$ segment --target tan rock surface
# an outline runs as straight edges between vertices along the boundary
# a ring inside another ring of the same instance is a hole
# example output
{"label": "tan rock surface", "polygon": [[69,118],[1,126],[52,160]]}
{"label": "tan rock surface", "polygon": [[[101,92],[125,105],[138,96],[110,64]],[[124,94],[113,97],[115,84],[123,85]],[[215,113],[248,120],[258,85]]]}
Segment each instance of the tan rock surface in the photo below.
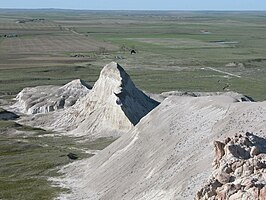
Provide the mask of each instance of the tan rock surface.
{"label": "tan rock surface", "polygon": [[[266,153],[266,139],[247,132],[245,136],[239,135],[235,135],[235,137],[231,138],[231,142],[220,146],[224,146],[225,154],[219,159],[218,163],[214,166],[213,170],[213,174],[209,181],[205,185],[202,189],[198,192],[197,197],[198,200],[210,199],[233,200],[237,199],[246,200],[250,199],[265,200],[266,198],[265,194],[266,180],[265,178],[266,174],[266,161],[265,157]],[[230,171],[225,171],[224,168],[228,168],[233,169]],[[213,182],[213,180],[217,181],[221,184],[217,187],[217,183]],[[220,144],[221,142],[216,141],[215,144]],[[215,145],[215,150],[217,149],[217,145]],[[217,156],[220,157],[219,151]],[[215,163],[217,160],[215,157]]]}

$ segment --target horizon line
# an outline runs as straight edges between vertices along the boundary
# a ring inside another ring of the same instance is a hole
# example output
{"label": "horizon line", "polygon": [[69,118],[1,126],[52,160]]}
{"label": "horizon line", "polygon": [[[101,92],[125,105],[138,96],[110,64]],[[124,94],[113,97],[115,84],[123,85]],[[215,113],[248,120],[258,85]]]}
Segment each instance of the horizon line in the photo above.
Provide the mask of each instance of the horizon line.
{"label": "horizon line", "polygon": [[222,11],[227,12],[252,12],[256,11],[261,12],[265,12],[266,10],[266,9],[238,9],[240,10],[234,9],[205,9],[190,9],[192,10],[186,9],[179,9],[181,10],[175,9],[160,9],[162,10],[156,9],[88,9],[70,8],[48,8],[50,7],[44,8],[12,8],[8,7],[10,8],[0,8],[0,10],[62,10],[81,11],[183,11],[190,11],[188,12],[195,11],[200,11],[198,12],[205,11],[222,12]]}

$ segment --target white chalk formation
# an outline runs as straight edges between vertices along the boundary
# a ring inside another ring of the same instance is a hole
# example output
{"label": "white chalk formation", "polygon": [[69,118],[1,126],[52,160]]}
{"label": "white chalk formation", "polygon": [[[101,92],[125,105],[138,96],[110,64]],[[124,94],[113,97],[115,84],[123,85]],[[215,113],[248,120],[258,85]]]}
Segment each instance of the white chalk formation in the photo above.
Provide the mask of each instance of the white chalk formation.
{"label": "white chalk formation", "polygon": [[92,87],[82,80],[78,79],[72,81],[61,87],[59,86],[54,86],[50,85],[46,86],[41,86],[25,88],[16,96],[16,102],[11,108],[16,111],[26,114],[48,113],[56,110],[66,108],[74,105],[78,99],[82,98],[88,93],[91,88]]}
{"label": "white chalk formation", "polygon": [[28,120],[26,123],[44,128],[60,131],[72,135],[80,136],[84,135],[94,137],[113,136],[117,137],[131,129],[135,125],[148,113],[159,104],[159,103],[146,95],[136,87],[128,75],[121,66],[114,62],[112,62],[103,68],[98,79],[91,90],[82,98],[77,101],[75,105],[63,110],[59,112],[53,112],[46,115],[34,116],[34,120]]}

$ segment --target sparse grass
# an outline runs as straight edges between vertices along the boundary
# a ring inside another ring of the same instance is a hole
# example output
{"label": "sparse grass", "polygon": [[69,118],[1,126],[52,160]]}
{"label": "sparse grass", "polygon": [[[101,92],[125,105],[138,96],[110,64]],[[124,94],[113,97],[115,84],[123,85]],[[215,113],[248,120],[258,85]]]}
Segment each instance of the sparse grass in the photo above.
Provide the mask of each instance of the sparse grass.
{"label": "sparse grass", "polygon": [[80,143],[81,147],[86,149],[95,150],[101,150],[103,149],[110,144],[116,140],[117,139],[115,139],[111,137],[105,137],[103,138],[99,138],[94,141],[92,141]]}
{"label": "sparse grass", "polygon": [[[193,71],[189,69],[185,70],[178,71],[150,70],[152,71],[140,70],[129,70],[131,77],[137,86],[143,89],[143,90],[155,93],[158,93],[175,90],[186,91],[203,91],[207,92],[212,91],[223,91],[223,87],[228,84],[230,85],[230,89],[238,92],[252,97],[256,100],[262,100],[266,97],[266,93],[264,90],[264,84],[262,84],[266,82],[266,77],[264,77],[266,70],[260,69],[261,74],[256,75],[252,74],[247,74],[241,78],[226,76],[223,74],[206,69],[205,70],[199,69],[194,69]],[[231,70],[224,70],[227,71]]]}
{"label": "sparse grass", "polygon": [[[0,121],[0,190],[0,199],[7,200],[11,200],[15,199],[26,200],[45,199],[50,200],[57,196],[63,189],[56,187],[52,187],[50,183],[47,179],[50,177],[58,176],[58,167],[66,164],[72,161],[65,155],[71,152],[78,155],[79,159],[87,158],[93,155],[84,153],[83,148],[100,150],[104,148],[115,140],[112,138],[103,138],[84,144],[79,142],[79,139],[65,136],[49,136],[49,132],[41,129],[24,126],[12,121]],[[4,133],[11,130],[17,130],[26,132],[24,134],[14,135]]]}
{"label": "sparse grass", "polygon": [[93,84],[97,79],[99,74],[100,68],[96,66],[87,65],[83,66],[76,65],[78,66],[55,67],[35,68],[24,68],[15,70],[13,69],[2,69],[0,75],[0,94],[4,95],[8,94],[12,95],[16,94],[21,90],[26,87],[41,85],[62,85],[73,80],[78,78],[82,79],[91,84]]}

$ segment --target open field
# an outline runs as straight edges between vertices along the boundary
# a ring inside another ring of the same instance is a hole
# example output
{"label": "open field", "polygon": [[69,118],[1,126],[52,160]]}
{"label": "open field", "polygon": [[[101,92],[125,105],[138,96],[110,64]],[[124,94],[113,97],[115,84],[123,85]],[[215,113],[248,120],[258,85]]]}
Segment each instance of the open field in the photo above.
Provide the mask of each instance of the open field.
{"label": "open field", "polygon": [[10,95],[18,93],[21,90],[26,87],[41,85],[54,84],[54,85],[58,84],[62,85],[67,83],[73,80],[78,78],[86,80],[88,83],[93,84],[97,79],[100,69],[99,67],[90,65],[76,65],[72,66],[53,66],[42,68],[43,67],[27,68],[22,68],[14,70],[15,69],[1,69],[0,78],[0,89],[1,87],[0,95]]}
{"label": "open field", "polygon": [[[74,69],[70,66],[89,65],[101,67],[114,59],[127,69],[138,86],[148,92],[161,92],[169,90],[202,90],[207,91],[220,90],[229,83],[231,90],[246,94],[258,100],[266,99],[266,93],[262,86],[265,82],[266,46],[265,34],[266,29],[265,20],[266,12],[165,12],[101,11],[67,11],[61,10],[11,11],[1,10],[0,33],[15,33],[19,36],[15,38],[2,38],[0,43],[1,59],[0,67],[4,69],[11,68],[20,68],[17,73],[23,73],[37,67],[64,67],[66,71]],[[41,18],[46,20],[39,22],[15,23],[20,19],[34,19]],[[58,76],[58,84],[62,84],[61,74],[54,74],[54,76]],[[56,80],[47,80],[46,84],[56,84]],[[137,54],[130,55],[130,49],[136,49]],[[215,68],[226,73],[211,70],[207,67]],[[11,89],[10,94],[19,91]],[[79,53],[83,56],[71,57]],[[44,81],[35,81],[36,85]],[[227,74],[234,74],[237,76],[231,76]],[[18,84],[14,83],[13,89]],[[26,79],[23,85],[27,85]]]}
{"label": "open field", "polygon": [[0,66],[1,69],[12,68],[35,67],[56,66],[60,65],[67,66],[73,65],[77,63],[86,63],[92,60],[92,58],[81,54],[92,52],[102,53],[106,51],[111,51],[118,50],[117,46],[109,43],[96,40],[87,35],[80,34],[74,31],[72,27],[64,27],[50,19],[51,16],[59,14],[55,13],[46,14],[45,18],[41,16],[41,11],[40,13],[32,11],[26,12],[1,10],[0,13],[1,18],[0,23],[0,57],[1,61]]}
{"label": "open field", "polygon": [[65,35],[55,35],[53,36],[45,35],[30,37],[26,37],[8,38],[1,42],[1,51],[14,54],[19,53],[17,54],[29,53],[42,54],[54,52],[80,52],[97,51],[100,47],[104,47],[108,51],[112,50],[113,46],[107,43],[100,42],[94,41],[96,40],[89,39],[84,36],[77,35],[73,34],[69,34]]}
{"label": "open field", "polygon": [[[158,93],[172,90],[191,91],[222,91],[227,84],[230,90],[245,94],[257,100],[266,100],[265,86],[266,82],[266,12],[184,12],[106,11],[76,11],[54,10],[0,10],[0,100],[0,107],[21,90],[26,87],[40,85],[62,85],[74,79],[80,78],[92,84],[97,80],[101,68],[106,64],[114,60],[122,65],[130,75],[137,87],[149,93]],[[114,140],[107,138],[90,143],[80,144],[80,138],[71,138],[62,136],[52,137],[46,135],[52,134],[42,130],[21,126],[12,121],[0,121],[0,199],[51,199],[62,189],[51,187],[47,177],[58,175],[56,171],[57,167],[71,162],[65,155],[71,151],[78,154],[82,158],[92,156],[83,149],[103,149]],[[136,50],[136,54],[129,54],[132,49]],[[13,136],[13,132],[24,132]],[[26,21],[33,19],[43,19],[45,20]],[[19,19],[27,22],[17,23]]]}

